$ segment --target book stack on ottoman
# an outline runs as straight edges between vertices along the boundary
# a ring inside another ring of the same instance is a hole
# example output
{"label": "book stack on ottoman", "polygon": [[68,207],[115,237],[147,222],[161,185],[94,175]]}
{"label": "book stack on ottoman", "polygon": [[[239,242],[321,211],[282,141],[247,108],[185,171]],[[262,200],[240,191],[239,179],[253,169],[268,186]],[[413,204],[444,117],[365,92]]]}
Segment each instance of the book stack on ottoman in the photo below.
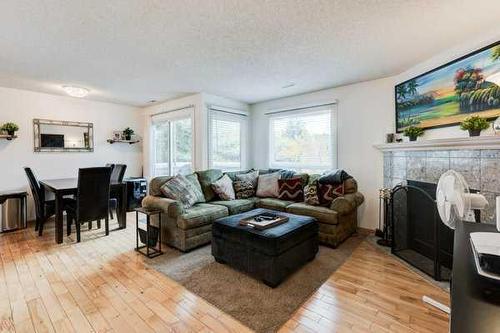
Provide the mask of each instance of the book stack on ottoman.
{"label": "book stack on ottoman", "polygon": [[[318,250],[318,225],[315,218],[264,209],[256,209],[245,213],[234,215],[216,220],[212,227],[212,254],[217,262],[226,264],[260,279],[268,286],[275,287],[281,283],[285,278],[307,262],[313,260]],[[250,218],[260,214],[275,214],[289,218],[286,222],[264,230],[259,230],[249,225],[240,225],[241,220]]]}

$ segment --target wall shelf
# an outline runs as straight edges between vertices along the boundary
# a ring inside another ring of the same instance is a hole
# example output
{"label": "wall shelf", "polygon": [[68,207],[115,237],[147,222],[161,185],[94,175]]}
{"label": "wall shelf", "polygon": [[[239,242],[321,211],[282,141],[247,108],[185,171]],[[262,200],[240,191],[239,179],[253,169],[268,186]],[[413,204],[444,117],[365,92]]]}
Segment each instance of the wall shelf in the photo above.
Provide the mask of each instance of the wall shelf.
{"label": "wall shelf", "polygon": [[133,144],[138,143],[141,141],[139,140],[120,140],[108,139],[107,142],[111,144],[116,143]]}
{"label": "wall shelf", "polygon": [[430,150],[442,150],[465,149],[500,149],[500,136],[480,136],[478,137],[469,137],[453,138],[441,139],[425,140],[409,142],[378,144],[373,145],[373,147],[383,152],[388,151],[407,151]]}
{"label": "wall shelf", "polygon": [[5,139],[11,141],[9,140],[15,139],[18,137],[15,135],[0,134],[0,139]]}

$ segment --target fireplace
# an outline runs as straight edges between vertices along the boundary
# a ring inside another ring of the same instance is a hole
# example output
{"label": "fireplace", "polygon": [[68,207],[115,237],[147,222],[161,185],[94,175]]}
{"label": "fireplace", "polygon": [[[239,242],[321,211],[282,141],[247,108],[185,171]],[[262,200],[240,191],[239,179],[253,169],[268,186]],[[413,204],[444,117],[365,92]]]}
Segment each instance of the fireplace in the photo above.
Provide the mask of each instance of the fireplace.
{"label": "fireplace", "polygon": [[393,240],[392,245],[392,253],[439,281],[449,281],[451,274],[454,232],[442,223],[438,214],[435,201],[436,184],[426,182],[407,180],[406,185],[397,185],[392,191],[390,210]]}

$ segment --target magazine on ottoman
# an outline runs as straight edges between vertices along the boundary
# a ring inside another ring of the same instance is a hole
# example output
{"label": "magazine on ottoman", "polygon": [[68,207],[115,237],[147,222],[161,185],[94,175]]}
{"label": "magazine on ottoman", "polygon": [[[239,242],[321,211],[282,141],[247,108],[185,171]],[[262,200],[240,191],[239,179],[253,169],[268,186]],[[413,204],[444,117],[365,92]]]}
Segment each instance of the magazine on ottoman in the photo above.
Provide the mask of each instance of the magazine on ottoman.
{"label": "magazine on ottoman", "polygon": [[274,227],[278,225],[282,224],[288,221],[289,219],[288,217],[268,212],[263,213],[259,214],[240,220],[239,224],[244,226],[248,226],[254,228],[258,230],[263,230]]}

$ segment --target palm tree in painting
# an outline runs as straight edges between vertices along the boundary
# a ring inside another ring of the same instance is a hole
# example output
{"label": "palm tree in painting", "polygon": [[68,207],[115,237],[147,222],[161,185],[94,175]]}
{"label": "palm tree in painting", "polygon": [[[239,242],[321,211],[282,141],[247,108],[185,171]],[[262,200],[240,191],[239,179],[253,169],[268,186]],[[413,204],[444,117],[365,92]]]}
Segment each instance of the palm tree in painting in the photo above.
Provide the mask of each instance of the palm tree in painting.
{"label": "palm tree in painting", "polygon": [[493,61],[499,60],[500,58],[500,45],[498,45],[493,48],[491,57]]}
{"label": "palm tree in painting", "polygon": [[402,84],[396,87],[396,96],[397,100],[401,102],[402,101],[405,99],[407,92],[406,85]]}
{"label": "palm tree in painting", "polygon": [[418,84],[414,78],[413,80],[409,81],[407,85],[407,92],[412,96],[413,96],[417,95],[417,90]]}

